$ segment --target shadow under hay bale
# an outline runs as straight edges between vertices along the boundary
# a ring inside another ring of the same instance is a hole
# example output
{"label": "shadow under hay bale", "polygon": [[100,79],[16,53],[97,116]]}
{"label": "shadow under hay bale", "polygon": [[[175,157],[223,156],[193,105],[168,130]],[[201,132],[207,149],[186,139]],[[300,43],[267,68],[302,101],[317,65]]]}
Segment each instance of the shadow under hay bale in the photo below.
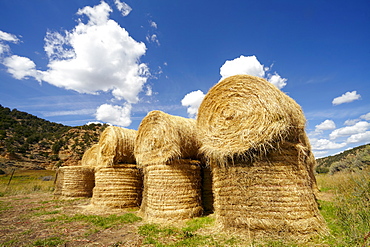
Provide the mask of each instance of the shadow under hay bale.
{"label": "shadow under hay bale", "polygon": [[327,228],[323,219],[319,212],[315,196],[316,182],[313,173],[314,159],[308,139],[304,131],[306,121],[299,105],[293,100],[264,79],[247,75],[240,75],[227,78],[215,85],[205,97],[198,111],[197,126],[199,138],[202,144],[200,150],[211,167],[214,181],[215,213],[219,225],[223,228],[237,230],[245,233],[252,237],[263,237],[270,236],[300,238],[305,239],[317,233],[325,233]]}
{"label": "shadow under hay bale", "polygon": [[112,208],[131,208],[140,206],[142,194],[142,176],[135,164],[119,164],[112,167],[100,168],[95,174],[95,186],[93,190],[93,196],[91,201],[92,205],[101,207]]}
{"label": "shadow under hay bale", "polygon": [[195,120],[174,116],[158,111],[152,111],[143,119],[139,127],[135,147],[135,155],[138,165],[143,169],[144,177],[144,183],[143,200],[140,211],[144,218],[149,221],[168,221],[193,218],[202,214],[201,197],[201,189],[200,162],[195,160],[198,154],[199,144],[196,138],[196,124]]}
{"label": "shadow under hay bale", "polygon": [[61,192],[61,196],[66,198],[77,197],[92,197],[92,192],[95,184],[94,171],[90,168],[79,166],[69,166],[65,167],[58,168],[63,175]]}
{"label": "shadow under hay bale", "polygon": [[214,212],[214,206],[213,185],[213,181],[211,169],[208,167],[203,166],[201,169],[201,181],[202,205],[204,210],[204,214],[206,215],[211,214]]}
{"label": "shadow under hay bale", "polygon": [[143,168],[145,185],[143,195],[144,196],[141,211],[145,219],[152,221],[172,221],[193,218],[201,215],[203,211],[201,204],[201,191],[200,162],[192,160],[180,160],[182,159],[173,161],[169,164],[155,165],[147,166]]}

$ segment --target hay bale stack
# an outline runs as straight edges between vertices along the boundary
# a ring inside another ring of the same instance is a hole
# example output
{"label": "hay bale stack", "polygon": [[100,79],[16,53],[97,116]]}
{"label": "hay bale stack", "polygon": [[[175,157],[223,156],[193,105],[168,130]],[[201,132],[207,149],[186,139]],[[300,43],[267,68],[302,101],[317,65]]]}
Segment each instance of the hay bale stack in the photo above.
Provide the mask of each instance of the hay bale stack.
{"label": "hay bale stack", "polygon": [[82,158],[81,162],[81,166],[86,167],[95,168],[97,165],[97,161],[100,150],[100,146],[97,144],[95,144],[92,146],[87,150],[85,152]]}
{"label": "hay bale stack", "polygon": [[244,231],[252,237],[273,236],[294,237],[303,238],[326,230],[325,223],[319,212],[314,193],[316,182],[313,176],[313,157],[305,131],[305,118],[299,105],[293,100],[264,79],[246,75],[239,75],[227,78],[214,86],[205,97],[199,109],[197,123],[199,138],[202,142],[201,153],[205,155],[212,170],[214,182],[215,210],[217,221],[222,227]]}
{"label": "hay bale stack", "polygon": [[100,151],[98,157],[98,168],[103,167],[112,167],[116,164],[122,163],[125,164],[135,164],[136,162],[134,154],[134,148],[137,131],[129,129],[113,126],[108,126],[103,132],[100,137],[98,145],[100,146]]}
{"label": "hay bale stack", "polygon": [[61,191],[61,196],[66,198],[73,197],[91,197],[93,189],[95,184],[94,173],[92,169],[87,167],[77,166],[68,166],[59,168],[63,174],[63,181]]}
{"label": "hay bale stack", "polygon": [[100,168],[95,174],[95,186],[93,190],[93,196],[91,201],[92,205],[101,207],[112,208],[129,208],[136,207],[140,206],[142,194],[142,176],[140,172],[137,168],[135,164],[120,164],[113,167]]}
{"label": "hay bale stack", "polygon": [[201,202],[200,177],[200,162],[196,161],[199,147],[199,143],[196,138],[196,124],[195,120],[174,116],[158,111],[152,111],[143,119],[139,127],[135,147],[135,155],[138,165],[143,169],[144,177],[144,183],[143,202],[141,206],[141,212],[148,221],[184,219],[199,216],[202,212]]}

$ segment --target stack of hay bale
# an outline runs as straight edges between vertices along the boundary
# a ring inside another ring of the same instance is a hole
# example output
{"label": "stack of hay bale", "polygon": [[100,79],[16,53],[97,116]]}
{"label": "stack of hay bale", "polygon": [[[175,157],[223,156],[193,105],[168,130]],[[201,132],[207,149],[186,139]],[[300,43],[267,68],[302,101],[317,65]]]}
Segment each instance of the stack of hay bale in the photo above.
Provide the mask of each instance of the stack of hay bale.
{"label": "stack of hay bale", "polygon": [[240,75],[227,78],[217,84],[208,92],[199,108],[197,122],[198,135],[201,142],[200,152],[205,156],[213,172],[215,204],[215,214],[219,225],[226,229],[232,229],[245,232],[252,237],[268,236],[305,238],[326,230],[324,221],[319,212],[315,197],[316,183],[313,172],[314,158],[305,131],[305,118],[299,105],[293,100],[264,79],[246,75]]}
{"label": "stack of hay bale", "polygon": [[143,119],[139,127],[135,147],[135,155],[138,165],[143,169],[144,177],[144,184],[143,201],[141,207],[141,213],[146,220],[151,221],[169,221],[183,219],[187,219],[202,215],[201,194],[200,162],[196,160],[199,147],[195,134],[196,124],[195,120],[169,115],[160,111],[152,111]]}
{"label": "stack of hay bale", "polygon": [[96,156],[95,175],[95,185],[91,202],[95,206],[111,208],[121,208],[136,207],[140,206],[142,191],[142,176],[136,165],[134,154],[134,145],[137,131],[118,127],[110,126],[105,129],[102,134],[97,145],[99,148]]}

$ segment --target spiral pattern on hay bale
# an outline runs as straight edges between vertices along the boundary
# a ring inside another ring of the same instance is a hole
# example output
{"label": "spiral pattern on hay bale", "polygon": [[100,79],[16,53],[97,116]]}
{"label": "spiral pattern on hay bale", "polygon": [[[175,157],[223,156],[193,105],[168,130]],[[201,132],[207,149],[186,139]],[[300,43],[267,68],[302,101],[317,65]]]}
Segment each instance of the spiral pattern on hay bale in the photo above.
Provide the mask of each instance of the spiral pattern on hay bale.
{"label": "spiral pattern on hay bale", "polygon": [[100,146],[97,144],[95,144],[85,151],[81,160],[81,166],[86,167],[95,168],[97,165],[97,161],[99,154],[100,150]]}
{"label": "spiral pattern on hay bale", "polygon": [[143,200],[141,208],[141,212],[146,220],[151,221],[170,221],[186,219],[199,216],[201,215],[203,211],[201,203],[201,188],[200,165],[199,161],[181,159],[179,160],[174,160],[167,164],[153,165],[147,166],[143,168],[144,174],[144,185]]}
{"label": "spiral pattern on hay bale", "polygon": [[93,196],[91,202],[94,206],[110,208],[131,208],[140,206],[142,194],[142,175],[135,164],[120,164],[112,167],[100,168],[95,174],[95,186],[93,190]]}
{"label": "spiral pattern on hay bale", "polygon": [[92,169],[87,167],[77,166],[69,166],[65,167],[58,168],[63,172],[63,180],[61,192],[61,196],[66,198],[71,197],[91,197],[92,193],[95,183],[94,173]]}

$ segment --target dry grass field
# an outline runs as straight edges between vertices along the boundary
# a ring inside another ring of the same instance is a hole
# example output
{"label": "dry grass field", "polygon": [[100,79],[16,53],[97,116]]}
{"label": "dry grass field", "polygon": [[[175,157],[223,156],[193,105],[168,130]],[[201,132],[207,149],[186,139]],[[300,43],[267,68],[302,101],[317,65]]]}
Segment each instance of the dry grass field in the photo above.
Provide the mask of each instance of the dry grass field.
{"label": "dry grass field", "polygon": [[0,175],[0,246],[159,246],[252,246],[259,247],[276,246],[370,246],[370,169],[360,171],[349,173],[336,173],[332,175],[318,175],[317,179],[320,190],[319,199],[321,213],[324,217],[330,229],[330,235],[313,239],[305,243],[296,243],[266,239],[262,242],[250,242],[245,238],[235,233],[221,233],[213,226],[215,217],[211,216],[197,218],[174,225],[167,225],[149,224],[136,215],[138,208],[104,211],[90,206],[90,198],[67,200],[54,200],[52,192],[54,188],[54,180],[46,181],[55,175],[53,171],[16,171],[10,182],[10,175]]}

